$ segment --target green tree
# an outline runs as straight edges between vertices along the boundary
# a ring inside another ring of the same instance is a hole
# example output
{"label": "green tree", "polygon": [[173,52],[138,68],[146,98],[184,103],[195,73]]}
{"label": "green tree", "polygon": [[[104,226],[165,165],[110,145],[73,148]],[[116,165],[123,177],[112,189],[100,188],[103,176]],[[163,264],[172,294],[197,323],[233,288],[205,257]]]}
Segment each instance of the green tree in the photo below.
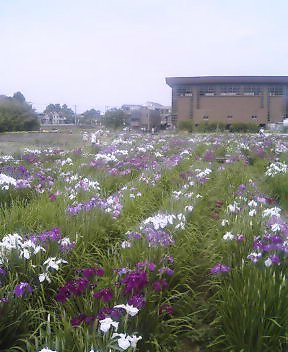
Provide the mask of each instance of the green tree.
{"label": "green tree", "polygon": [[124,126],[127,122],[128,115],[122,110],[120,109],[112,109],[114,110],[110,110],[105,113],[103,121],[104,125],[109,128],[120,128]]}
{"label": "green tree", "polygon": [[1,99],[0,104],[0,132],[17,131],[25,131],[38,130],[40,125],[38,120],[37,115],[30,104],[26,103],[24,96],[20,93],[23,96],[24,100],[16,92],[13,97],[14,98],[8,97]]}
{"label": "green tree", "polygon": [[61,105],[59,104],[50,104],[45,108],[44,113],[47,114],[55,112],[60,113],[61,111]]}
{"label": "green tree", "polygon": [[19,91],[13,94],[13,98],[19,102],[20,103],[24,104],[26,101],[26,100],[23,94]]}
{"label": "green tree", "polygon": [[90,109],[86,111],[80,116],[80,123],[83,124],[87,124],[91,125],[96,123],[99,121],[100,121],[101,116],[101,112],[98,110],[92,109]]}
{"label": "green tree", "polygon": [[63,115],[66,119],[66,123],[75,123],[75,115],[74,111],[65,104],[63,105],[62,105],[61,109],[62,117]]}

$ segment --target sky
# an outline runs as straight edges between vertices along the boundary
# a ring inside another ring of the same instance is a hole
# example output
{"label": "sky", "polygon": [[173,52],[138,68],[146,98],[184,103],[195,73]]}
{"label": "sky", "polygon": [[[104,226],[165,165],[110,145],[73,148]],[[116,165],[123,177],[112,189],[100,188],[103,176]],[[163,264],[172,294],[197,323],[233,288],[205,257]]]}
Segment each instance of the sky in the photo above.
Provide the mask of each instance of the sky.
{"label": "sky", "polygon": [[288,75],[288,0],[282,0],[154,0],[0,0],[0,94],[11,95],[20,90],[37,111],[42,112],[49,103],[66,104],[78,113],[93,108],[103,111],[111,107],[119,107],[123,104],[143,104],[148,101],[157,102],[164,105],[171,105],[171,88],[165,84],[165,77],[181,76],[226,75]]}

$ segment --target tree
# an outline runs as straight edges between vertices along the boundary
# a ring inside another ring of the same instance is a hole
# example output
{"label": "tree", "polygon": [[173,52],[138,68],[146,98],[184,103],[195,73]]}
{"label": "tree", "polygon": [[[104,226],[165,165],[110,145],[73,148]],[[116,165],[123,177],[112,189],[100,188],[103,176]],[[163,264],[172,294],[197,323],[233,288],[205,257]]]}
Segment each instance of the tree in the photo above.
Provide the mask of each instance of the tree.
{"label": "tree", "polygon": [[75,123],[75,115],[74,111],[65,104],[63,105],[62,106],[61,111],[62,115],[66,118],[66,123]]}
{"label": "tree", "polygon": [[124,126],[127,120],[128,116],[123,110],[119,109],[112,109],[114,110],[110,110],[105,113],[103,122],[106,127],[113,128],[119,128]]}
{"label": "tree", "polygon": [[24,97],[24,102],[20,95],[19,96],[16,92],[13,97],[8,97],[1,99],[0,104],[0,132],[13,131],[22,131],[39,130],[40,125],[38,120],[37,115],[30,104],[26,103],[24,96],[20,93]]}
{"label": "tree", "polygon": [[26,101],[26,100],[23,94],[19,91],[13,94],[13,98],[20,103],[24,104]]}
{"label": "tree", "polygon": [[80,123],[83,124],[87,124],[91,125],[96,123],[99,121],[100,121],[101,116],[101,112],[99,110],[92,109],[85,111],[80,117]]}
{"label": "tree", "polygon": [[61,111],[61,105],[59,104],[50,104],[45,108],[44,113],[45,114],[53,113],[55,112],[60,113]]}

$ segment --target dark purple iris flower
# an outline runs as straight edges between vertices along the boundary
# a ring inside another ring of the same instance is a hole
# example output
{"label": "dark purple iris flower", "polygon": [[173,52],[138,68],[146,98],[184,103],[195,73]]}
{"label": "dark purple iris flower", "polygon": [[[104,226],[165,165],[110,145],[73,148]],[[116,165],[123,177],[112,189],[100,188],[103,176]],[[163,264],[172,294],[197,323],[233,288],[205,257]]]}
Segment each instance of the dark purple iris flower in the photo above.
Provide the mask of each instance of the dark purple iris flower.
{"label": "dark purple iris flower", "polygon": [[99,320],[103,320],[104,319],[111,314],[113,310],[112,308],[105,307],[101,309],[100,309],[97,315],[97,319]]}
{"label": "dark purple iris flower", "polygon": [[159,313],[162,314],[167,313],[169,315],[173,315],[174,311],[173,307],[171,305],[167,304],[163,304],[160,306]]}
{"label": "dark purple iris flower", "polygon": [[104,274],[104,269],[99,267],[95,268],[88,268],[80,270],[79,270],[84,278],[90,279],[93,276],[97,276],[102,277]]}
{"label": "dark purple iris flower", "polygon": [[89,286],[89,282],[90,281],[85,278],[76,278],[66,283],[64,287],[60,288],[56,297],[57,302],[65,303],[68,299],[70,296],[74,295],[78,296],[82,294],[87,288]]}
{"label": "dark purple iris flower", "polygon": [[162,280],[157,280],[153,282],[152,286],[155,291],[158,292],[162,291],[164,289],[169,287],[168,282],[164,279],[160,279]]}
{"label": "dark purple iris flower", "polygon": [[133,271],[127,274],[121,282],[124,287],[124,293],[127,294],[139,294],[148,284],[148,280],[147,273],[144,271],[137,270],[139,271]]}
{"label": "dark purple iris flower", "polygon": [[110,288],[107,288],[103,289],[97,292],[92,296],[97,299],[101,299],[106,303],[107,303],[112,300],[113,296],[112,290]]}

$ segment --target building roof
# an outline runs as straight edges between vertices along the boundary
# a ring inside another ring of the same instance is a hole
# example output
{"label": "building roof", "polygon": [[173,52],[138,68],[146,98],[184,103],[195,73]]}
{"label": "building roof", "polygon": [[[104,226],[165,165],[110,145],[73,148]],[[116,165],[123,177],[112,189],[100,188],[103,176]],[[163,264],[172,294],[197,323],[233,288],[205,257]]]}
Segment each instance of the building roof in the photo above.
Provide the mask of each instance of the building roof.
{"label": "building roof", "polygon": [[288,84],[288,76],[201,76],[199,77],[166,77],[166,83],[171,87],[176,85],[211,84],[237,84],[235,83],[242,84]]}

